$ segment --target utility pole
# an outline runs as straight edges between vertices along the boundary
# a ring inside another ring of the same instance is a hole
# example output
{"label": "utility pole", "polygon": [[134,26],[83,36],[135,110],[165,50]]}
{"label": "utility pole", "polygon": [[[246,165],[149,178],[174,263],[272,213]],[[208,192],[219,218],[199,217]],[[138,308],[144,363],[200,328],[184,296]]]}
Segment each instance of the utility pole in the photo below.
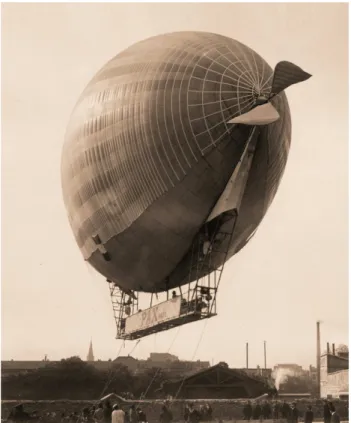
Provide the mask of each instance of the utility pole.
{"label": "utility pole", "polygon": [[266,341],[264,341],[264,369],[268,368],[267,367],[266,358]]}
{"label": "utility pole", "polygon": [[321,384],[320,377],[321,368],[320,366],[321,350],[320,331],[320,321],[317,321],[317,358],[316,356],[317,362],[317,397],[320,398],[320,393],[321,395],[320,388],[320,382]]}
{"label": "utility pole", "polygon": [[249,366],[249,358],[248,353],[249,355],[248,345],[250,344],[246,343],[246,367],[248,370]]}

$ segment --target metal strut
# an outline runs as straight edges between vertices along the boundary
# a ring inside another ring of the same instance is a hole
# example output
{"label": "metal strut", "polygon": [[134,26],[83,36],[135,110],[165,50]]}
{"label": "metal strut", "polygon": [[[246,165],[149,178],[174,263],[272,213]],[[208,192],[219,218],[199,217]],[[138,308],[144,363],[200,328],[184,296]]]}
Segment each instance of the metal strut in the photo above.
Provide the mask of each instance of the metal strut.
{"label": "metal strut", "polygon": [[125,339],[124,335],[125,331],[125,326],[126,318],[131,315],[137,313],[139,309],[138,294],[133,292],[127,293],[121,290],[113,281],[107,280],[109,284],[110,293],[112,305],[113,312],[117,330],[116,339]]}
{"label": "metal strut", "polygon": [[[214,317],[217,313],[216,301],[218,288],[230,248],[231,242],[238,216],[237,211],[227,211],[220,221],[227,220],[226,229],[217,228],[211,240],[208,245],[208,249],[201,257],[203,244],[200,236],[198,242],[198,253],[196,259],[196,263],[192,263],[191,270],[196,269],[195,285],[192,289],[189,283],[188,307],[186,313],[191,313],[195,309],[200,319]],[[216,262],[211,263],[214,255]]]}
{"label": "metal strut", "polygon": [[[215,223],[215,230],[210,240],[203,242],[202,236],[198,237],[198,252],[196,263],[191,263],[190,274],[196,268],[195,285],[193,289],[189,286],[188,302],[191,307],[194,302],[202,318],[209,318],[217,314],[216,300],[218,288],[221,280],[224,268],[232,242],[234,232],[238,218],[241,202],[244,194],[256,147],[259,133],[259,128],[253,127],[240,159],[223,193],[219,199],[206,222],[211,222]],[[204,246],[206,242],[206,250],[201,258],[201,244]],[[203,230],[206,237],[206,225]],[[215,263],[212,262],[214,257]]]}

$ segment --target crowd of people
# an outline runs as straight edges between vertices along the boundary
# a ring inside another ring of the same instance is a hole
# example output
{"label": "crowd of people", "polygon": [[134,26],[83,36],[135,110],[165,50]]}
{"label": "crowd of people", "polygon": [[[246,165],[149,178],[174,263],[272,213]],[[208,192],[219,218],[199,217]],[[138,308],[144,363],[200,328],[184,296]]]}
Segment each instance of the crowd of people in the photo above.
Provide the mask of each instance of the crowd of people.
{"label": "crowd of people", "polygon": [[[147,418],[145,412],[139,407],[132,405],[126,412],[121,409],[118,404],[112,405],[108,400],[103,403],[90,407],[86,407],[80,412],[75,411],[68,414],[64,413],[58,414],[54,412],[41,414],[35,411],[31,413],[26,412],[22,404],[18,405],[11,410],[10,414],[5,421],[10,423],[19,421],[24,422],[30,421],[48,423],[147,423]],[[171,423],[174,418],[166,405],[162,409],[160,419],[160,423]]]}
{"label": "crowd of people", "polygon": [[[249,400],[243,409],[243,416],[244,420],[267,420],[271,419],[275,420],[280,419],[285,419],[289,422],[293,423],[297,422],[303,416],[304,423],[312,423],[315,418],[311,405],[307,405],[306,410],[299,410],[295,402],[289,404],[285,401],[281,402],[276,401],[271,404],[267,401],[262,404],[258,401],[252,404]],[[323,417],[324,423],[340,423],[340,417],[331,401],[325,401],[323,408]]]}
{"label": "crowd of people", "polygon": [[[41,415],[36,412],[29,413],[25,411],[23,405],[18,405],[12,409],[11,413],[5,421],[9,422],[28,421],[55,423],[147,423],[148,419],[141,407],[132,405],[122,410],[118,404],[112,405],[108,399],[106,401],[95,406],[85,408],[80,412],[73,412],[69,414],[63,413],[58,415],[55,413],[45,413]],[[316,420],[311,404],[304,410],[299,410],[296,403],[289,404],[285,401],[281,402],[276,401],[272,403],[265,401],[262,403],[258,401],[253,402],[249,401],[244,405],[242,418],[245,420],[270,420],[285,419],[290,423],[297,423],[301,419],[305,423],[312,423]],[[197,407],[191,403],[185,405],[183,420],[186,423],[197,423],[215,421],[222,423],[221,419],[213,415],[212,407],[208,404]],[[323,417],[324,423],[340,423],[340,417],[331,401],[325,401],[323,408]],[[171,423],[174,421],[170,403],[166,402],[162,405],[160,414],[157,423]]]}

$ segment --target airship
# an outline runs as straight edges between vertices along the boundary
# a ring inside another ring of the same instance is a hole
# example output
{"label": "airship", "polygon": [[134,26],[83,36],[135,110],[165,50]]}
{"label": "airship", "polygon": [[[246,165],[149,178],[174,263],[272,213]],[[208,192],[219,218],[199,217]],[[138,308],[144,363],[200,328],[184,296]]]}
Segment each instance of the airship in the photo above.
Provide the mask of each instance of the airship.
{"label": "airship", "polygon": [[[61,173],[63,198],[74,237],[84,259],[108,281],[117,327],[117,339],[136,339],[161,331],[217,315],[216,299],[225,263],[242,249],[254,235],[275,196],[287,162],[291,140],[291,116],[285,91],[289,86],[306,80],[312,76],[291,62],[281,61],[272,69],[260,55],[239,41],[217,34],[202,32],[176,32],[152,37],[132,45],[110,60],[91,80],[76,103],[67,128],[62,154]],[[139,293],[150,294],[150,307],[144,310],[139,309]],[[157,300],[163,294],[164,301]]]}

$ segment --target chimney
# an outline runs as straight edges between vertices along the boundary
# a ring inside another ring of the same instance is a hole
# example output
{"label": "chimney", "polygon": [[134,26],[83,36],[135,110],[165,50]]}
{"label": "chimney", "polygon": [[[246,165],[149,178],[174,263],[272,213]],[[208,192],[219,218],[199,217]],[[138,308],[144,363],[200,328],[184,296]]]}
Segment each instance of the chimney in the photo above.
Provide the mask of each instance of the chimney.
{"label": "chimney", "polygon": [[320,321],[317,321],[317,350],[316,348],[317,355],[316,359],[317,371],[317,397],[320,398],[321,396],[320,388],[321,382],[320,378],[321,366],[321,354],[320,327]]}
{"label": "chimney", "polygon": [[327,353],[329,356],[330,352],[330,345],[328,341],[327,343]]}
{"label": "chimney", "polygon": [[333,342],[332,347],[332,353],[335,357],[335,345]]}

